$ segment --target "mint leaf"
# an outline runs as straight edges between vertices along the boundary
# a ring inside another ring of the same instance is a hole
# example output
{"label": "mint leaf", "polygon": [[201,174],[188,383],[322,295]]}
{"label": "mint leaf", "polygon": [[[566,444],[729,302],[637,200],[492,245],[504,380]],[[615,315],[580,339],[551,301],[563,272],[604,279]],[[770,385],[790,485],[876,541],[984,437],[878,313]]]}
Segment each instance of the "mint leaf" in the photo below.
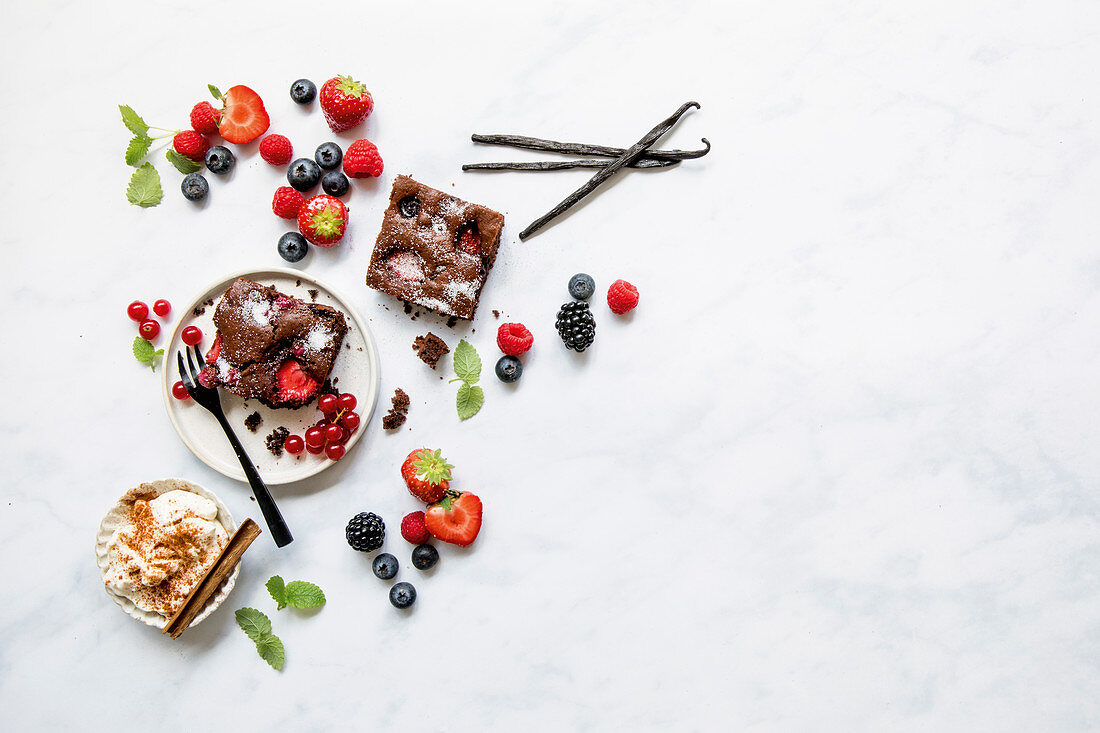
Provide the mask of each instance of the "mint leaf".
{"label": "mint leaf", "polygon": [[202,168],[197,163],[186,157],[180,154],[170,147],[166,152],[166,158],[176,169],[185,175],[199,171]]}
{"label": "mint leaf", "polygon": [[215,86],[211,84],[208,84],[208,88],[213,97],[218,100],[222,100],[222,95],[219,89]]}
{"label": "mint leaf", "polygon": [[278,605],[277,610],[284,608],[287,604],[285,591],[286,587],[283,580],[280,576],[277,575],[270,577],[265,586],[273,599]]}
{"label": "mint leaf", "polygon": [[126,151],[125,158],[127,165],[136,166],[147,153],[153,140],[146,135],[140,134],[131,139]]}
{"label": "mint leaf", "polygon": [[121,113],[122,119],[127,128],[137,136],[147,136],[149,127],[144,121],[131,107],[124,105],[120,105],[119,109]]}
{"label": "mint leaf", "polygon": [[482,388],[477,386],[472,386],[467,383],[463,383],[459,388],[457,395],[456,403],[458,415],[462,420],[468,419],[476,414],[482,407],[484,400],[484,394]]}
{"label": "mint leaf", "polygon": [[292,581],[285,586],[285,603],[292,607],[301,609],[314,608],[323,605],[326,600],[323,592],[317,585],[304,581]]}
{"label": "mint leaf", "polygon": [[270,664],[274,669],[282,671],[285,661],[285,650],[283,644],[279,638],[272,634],[268,633],[261,636],[256,642],[256,647],[260,657]]}
{"label": "mint leaf", "polygon": [[163,194],[160,183],[160,178],[155,168],[150,163],[146,162],[133,173],[126,192],[127,198],[131,204],[143,207],[151,207],[156,205],[161,201]]}
{"label": "mint leaf", "polygon": [[479,381],[482,364],[480,357],[472,345],[463,338],[456,347],[453,356],[453,368],[457,377],[468,384],[473,384]]}
{"label": "mint leaf", "polygon": [[245,607],[237,610],[235,616],[237,623],[250,639],[256,641],[258,646],[262,638],[271,634],[271,623],[267,616],[261,612],[255,609]]}
{"label": "mint leaf", "polygon": [[163,356],[163,349],[155,350],[152,343],[140,336],[136,337],[132,345],[132,351],[135,358],[141,363],[150,365],[151,369],[155,372],[156,361]]}

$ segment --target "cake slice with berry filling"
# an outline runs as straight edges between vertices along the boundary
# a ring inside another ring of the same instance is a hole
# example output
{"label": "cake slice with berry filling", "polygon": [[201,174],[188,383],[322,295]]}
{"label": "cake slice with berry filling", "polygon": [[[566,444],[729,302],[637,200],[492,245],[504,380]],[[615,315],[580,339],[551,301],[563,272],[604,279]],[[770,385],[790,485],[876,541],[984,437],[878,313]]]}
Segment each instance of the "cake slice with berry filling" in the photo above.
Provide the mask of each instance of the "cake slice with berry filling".
{"label": "cake slice with berry filling", "polygon": [[199,379],[205,386],[218,387],[244,398],[254,398],[273,408],[298,408],[311,402],[331,372],[348,328],[344,315],[331,306],[305,302],[282,293],[271,287],[241,277],[228,288],[217,305],[213,319],[217,332]]}

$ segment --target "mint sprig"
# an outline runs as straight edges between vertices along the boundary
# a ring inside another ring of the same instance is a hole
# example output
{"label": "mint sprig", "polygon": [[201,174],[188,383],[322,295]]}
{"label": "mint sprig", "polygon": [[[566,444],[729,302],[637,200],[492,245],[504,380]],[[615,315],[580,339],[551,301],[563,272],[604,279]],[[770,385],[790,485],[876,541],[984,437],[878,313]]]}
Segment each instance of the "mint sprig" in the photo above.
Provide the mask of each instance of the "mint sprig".
{"label": "mint sprig", "polygon": [[286,584],[280,576],[276,575],[267,580],[266,587],[277,604],[277,610],[281,610],[288,606],[293,608],[304,609],[315,608],[323,605],[326,601],[323,591],[315,584],[304,581],[292,581]]}
{"label": "mint sprig", "polygon": [[482,361],[475,348],[463,338],[455,349],[452,361],[456,377],[451,382],[462,381],[456,396],[456,406],[458,415],[461,420],[465,420],[475,415],[481,408],[484,402],[484,393],[481,387],[475,385],[479,381],[482,367]]}
{"label": "mint sprig", "polygon": [[[135,136],[128,143],[125,153],[125,163],[138,168],[132,176],[127,189],[127,198],[132,204],[144,207],[151,207],[159,204],[163,196],[159,175],[150,162],[144,162],[149,153],[152,143],[156,140],[176,135],[181,131],[151,126],[128,105],[118,105],[124,126]],[[173,149],[169,148],[168,160],[185,174],[198,170],[198,166],[189,160],[187,165],[195,167],[191,170],[187,170],[173,158],[173,154],[179,156]],[[162,131],[163,135],[150,135],[151,130]]]}
{"label": "mint sprig", "polygon": [[132,346],[132,351],[135,358],[141,363],[149,365],[152,371],[155,371],[156,362],[164,355],[164,349],[155,349],[151,342],[139,336],[134,339]]}
{"label": "mint sprig", "polygon": [[271,632],[271,623],[267,616],[258,610],[246,607],[239,609],[235,612],[235,617],[238,624],[248,637],[255,642],[258,655],[277,670],[281,670],[285,662],[285,649],[280,639]]}

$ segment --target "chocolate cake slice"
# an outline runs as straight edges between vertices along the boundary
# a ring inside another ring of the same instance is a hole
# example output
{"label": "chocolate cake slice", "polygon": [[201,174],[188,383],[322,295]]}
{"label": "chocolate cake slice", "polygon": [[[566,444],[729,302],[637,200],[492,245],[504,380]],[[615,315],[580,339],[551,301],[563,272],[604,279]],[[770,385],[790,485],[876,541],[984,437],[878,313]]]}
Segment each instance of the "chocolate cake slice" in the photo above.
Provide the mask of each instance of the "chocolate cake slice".
{"label": "chocolate cake slice", "polygon": [[213,319],[217,332],[199,379],[206,386],[219,387],[244,398],[254,398],[273,408],[298,408],[311,402],[330,373],[347,331],[345,316],[331,306],[305,302],[282,293],[271,287],[241,277],[228,288],[217,305]]}
{"label": "chocolate cake slice", "polygon": [[368,286],[397,298],[423,306],[444,315],[470,319],[474,317],[482,288],[496,258],[504,217],[491,209],[464,201],[419,183],[401,174],[395,181],[368,269],[366,281]]}

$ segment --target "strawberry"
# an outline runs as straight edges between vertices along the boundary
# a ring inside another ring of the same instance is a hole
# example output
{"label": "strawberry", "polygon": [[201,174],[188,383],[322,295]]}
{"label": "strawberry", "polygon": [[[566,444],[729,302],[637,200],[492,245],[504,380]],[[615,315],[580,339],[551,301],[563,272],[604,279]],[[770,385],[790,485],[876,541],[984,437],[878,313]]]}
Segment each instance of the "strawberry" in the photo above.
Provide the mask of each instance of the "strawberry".
{"label": "strawberry", "polygon": [[402,464],[400,471],[411,494],[427,503],[438,501],[443,498],[449,487],[452,466],[441,456],[441,450],[419,449],[411,452]]}
{"label": "strawberry", "polygon": [[297,221],[300,233],[311,243],[326,247],[334,245],[342,239],[348,223],[347,207],[338,199],[325,193],[307,199],[298,212]]}
{"label": "strawberry", "polygon": [[319,383],[304,372],[298,362],[289,358],[277,371],[278,396],[281,401],[287,402],[308,400],[319,387]]}
{"label": "strawberry", "polygon": [[425,515],[425,524],[430,533],[439,540],[464,547],[472,544],[481,529],[483,509],[481,500],[474,494],[467,492],[458,492],[449,490],[443,498],[429,507]]}
{"label": "strawberry", "polygon": [[207,364],[214,364],[219,357],[222,346],[222,338],[220,332],[217,332],[213,343],[205,358]]}
{"label": "strawberry", "polygon": [[218,125],[220,120],[221,112],[208,102],[204,101],[195,105],[190,114],[190,120],[192,128],[196,131],[203,134],[213,134],[218,132]]}
{"label": "strawberry", "polygon": [[361,123],[373,111],[373,98],[363,84],[347,76],[337,76],[324,83],[319,94],[319,103],[325,118],[333,132],[345,131]]}
{"label": "strawberry", "polygon": [[269,128],[270,120],[262,100],[255,91],[245,85],[237,85],[227,90],[223,96],[223,105],[218,131],[225,140],[237,144],[246,144],[258,138]]}
{"label": "strawberry", "polygon": [[173,147],[177,153],[197,162],[202,162],[209,147],[209,144],[203,136],[194,130],[185,130],[176,134],[173,139]]}

